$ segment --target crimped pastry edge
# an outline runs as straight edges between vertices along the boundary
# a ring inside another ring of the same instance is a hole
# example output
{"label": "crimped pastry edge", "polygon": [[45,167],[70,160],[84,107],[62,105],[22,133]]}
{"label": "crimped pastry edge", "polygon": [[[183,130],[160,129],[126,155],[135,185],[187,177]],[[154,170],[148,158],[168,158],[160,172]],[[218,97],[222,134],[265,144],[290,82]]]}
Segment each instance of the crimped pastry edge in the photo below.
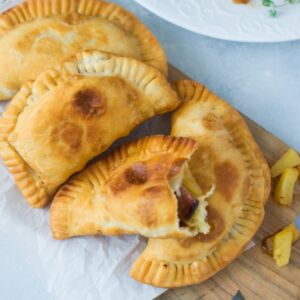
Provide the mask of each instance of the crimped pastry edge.
{"label": "crimped pastry edge", "polygon": [[130,32],[136,37],[139,42],[144,62],[158,69],[166,76],[168,72],[168,68],[166,56],[157,39],[143,23],[131,13],[120,6],[116,4],[106,2],[102,0],[28,0],[3,13],[0,17],[0,36],[11,30],[20,24],[32,21],[38,18],[69,14],[74,12],[88,16],[99,16],[108,20]]}
{"label": "crimped pastry edge", "polygon": [[[46,70],[33,82],[26,83],[10,102],[6,108],[0,120],[0,154],[4,163],[9,169],[21,191],[32,207],[41,208],[45,206],[52,195],[47,189],[42,180],[35,176],[33,176],[33,172],[28,165],[9,143],[8,138],[10,134],[14,129],[20,114],[28,103],[34,101],[45,92],[48,92],[67,79],[68,75],[87,75],[91,74],[98,76],[105,75],[114,75],[123,77],[127,80],[135,84],[136,88],[141,90],[149,95],[153,95],[159,102],[162,98],[167,104],[165,108],[158,112],[163,113],[175,109],[180,102],[174,90],[170,86],[164,76],[157,70],[135,59],[124,57],[120,57],[107,53],[99,51],[84,51],[67,60],[60,66]],[[101,70],[100,65],[108,61],[107,67]],[[154,104],[153,109],[154,116],[157,112]],[[157,89],[158,85],[161,88]]]}
{"label": "crimped pastry edge", "polygon": [[[234,136],[232,140],[236,147],[240,150],[246,161],[254,160],[259,167],[255,166],[252,171],[261,170],[261,177],[264,181],[264,192],[259,199],[252,199],[250,195],[245,201],[244,207],[240,216],[235,224],[225,237],[206,257],[199,259],[196,258],[193,262],[176,264],[175,262],[163,261],[151,257],[147,258],[147,247],[131,268],[131,276],[138,281],[160,287],[167,288],[178,287],[200,283],[209,278],[232,262],[243,250],[255,234],[263,220],[264,214],[264,206],[270,194],[270,171],[267,163],[261,151],[255,142],[245,122],[239,113],[225,101],[214,95],[209,101],[213,101],[214,104],[221,105],[238,120],[231,130],[238,128],[240,135]],[[172,83],[184,103],[191,101],[207,101],[210,93],[203,85],[191,80],[180,80]],[[255,213],[249,212],[246,206],[250,207],[255,207]],[[252,186],[254,183],[255,177],[252,177]],[[248,165],[249,170],[253,167]],[[176,116],[175,111],[173,121]]]}
{"label": "crimped pastry edge", "polygon": [[14,128],[17,121],[17,116],[21,113],[25,106],[32,89],[33,82],[27,82],[15,96],[6,108],[0,121],[0,156],[2,157],[3,163],[7,166],[8,170],[13,176],[17,185],[31,206],[36,208],[45,206],[48,200],[46,200],[49,196],[49,191],[38,178],[34,178],[29,167],[23,159],[7,141],[9,135]]}
{"label": "crimped pastry edge", "polygon": [[[122,167],[130,159],[140,160],[141,159],[145,160],[157,154],[176,153],[180,158],[184,158],[188,160],[197,147],[198,143],[190,138],[169,136],[157,135],[152,136],[147,136],[132,142],[124,144],[115,150],[105,158],[94,163],[86,169],[74,176],[61,187],[54,198],[50,210],[50,222],[52,234],[55,239],[64,239],[71,236],[68,225],[69,206],[75,198],[78,198],[83,192],[85,185],[89,185],[93,189],[94,185],[93,181],[97,182],[97,188],[99,191],[99,186],[103,185],[110,179],[111,175],[118,167]],[[96,229],[94,234],[97,234]]]}

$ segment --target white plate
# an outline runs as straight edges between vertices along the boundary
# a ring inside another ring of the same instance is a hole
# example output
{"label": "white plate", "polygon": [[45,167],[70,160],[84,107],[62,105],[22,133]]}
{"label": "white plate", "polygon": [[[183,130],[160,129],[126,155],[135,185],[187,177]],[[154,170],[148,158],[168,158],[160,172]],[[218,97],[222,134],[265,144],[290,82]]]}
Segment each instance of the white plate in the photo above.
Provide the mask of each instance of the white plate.
{"label": "white plate", "polygon": [[167,20],[175,24],[195,32],[209,36],[227,40],[249,42],[271,42],[286,41],[300,39],[300,4],[289,5],[278,10],[278,14],[274,19],[268,15],[268,8],[261,6],[261,0],[254,1],[249,5],[241,5],[233,4],[231,0],[135,0],[140,4],[154,13]]}

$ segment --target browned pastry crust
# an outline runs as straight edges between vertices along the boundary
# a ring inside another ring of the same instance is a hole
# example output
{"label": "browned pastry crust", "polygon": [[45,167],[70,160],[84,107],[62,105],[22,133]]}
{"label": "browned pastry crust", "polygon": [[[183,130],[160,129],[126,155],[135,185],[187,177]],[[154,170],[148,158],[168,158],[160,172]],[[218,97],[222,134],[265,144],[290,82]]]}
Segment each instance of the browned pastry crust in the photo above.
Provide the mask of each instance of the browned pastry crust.
{"label": "browned pastry crust", "polygon": [[152,136],[140,139],[135,142],[122,146],[106,158],[99,161],[72,178],[60,188],[51,205],[50,220],[53,237],[57,239],[64,239],[73,236],[103,234],[107,235],[130,234],[141,234],[148,237],[179,237],[191,235],[179,226],[177,200],[172,189],[172,182],[179,174],[185,162],[189,160],[192,154],[197,149],[197,143],[189,138],[183,138],[163,136]]}
{"label": "browned pastry crust", "polygon": [[135,16],[116,4],[98,0],[28,0],[15,7],[0,16],[0,70],[0,100],[11,98],[25,81],[35,79],[42,71],[55,66],[62,61],[78,52],[92,49],[110,52],[120,56],[126,56],[138,59],[156,68],[166,75],[167,71],[167,62],[164,52],[156,39],[152,34]]}
{"label": "browned pastry crust", "polygon": [[134,59],[117,57],[102,52],[92,51],[79,54],[55,69],[51,69],[41,74],[36,81],[25,84],[6,108],[0,121],[0,154],[4,163],[8,168],[20,189],[31,205],[35,207],[43,207],[59,186],[66,181],[69,176],[82,169],[88,161],[105,150],[117,139],[128,134],[136,126],[152,116],[175,109],[179,102],[178,97],[165,78],[159,71]]}
{"label": "browned pastry crust", "polygon": [[131,273],[132,277],[144,283],[162,287],[176,287],[200,283],[225,267],[242,252],[261,224],[264,214],[264,204],[270,194],[270,174],[268,166],[260,150],[254,140],[240,114],[227,103],[196,82],[185,80],[174,83],[174,85],[179,95],[185,103],[174,113],[173,118],[172,134],[180,136],[189,136],[198,141],[199,147],[190,160],[189,165],[194,177],[204,192],[214,183],[216,187],[215,193],[208,200],[208,222],[211,226],[211,232],[206,235],[200,234],[196,237],[178,240],[172,239],[150,239],[145,250],[132,267]]}

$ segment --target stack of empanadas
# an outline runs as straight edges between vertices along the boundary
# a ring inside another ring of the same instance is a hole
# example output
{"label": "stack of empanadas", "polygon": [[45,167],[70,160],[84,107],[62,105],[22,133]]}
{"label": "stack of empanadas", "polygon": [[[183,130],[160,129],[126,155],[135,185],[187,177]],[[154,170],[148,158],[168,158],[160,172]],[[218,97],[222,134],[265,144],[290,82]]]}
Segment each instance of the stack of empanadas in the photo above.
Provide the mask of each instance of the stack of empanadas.
{"label": "stack of empanadas", "polygon": [[[0,155],[21,191],[32,207],[43,207],[51,200],[50,216],[53,238],[60,239],[83,235],[108,235],[139,234],[149,238],[147,247],[132,267],[131,276],[142,282],[163,287],[173,287],[199,283],[223,268],[239,254],[255,233],[263,219],[265,203],[270,191],[269,167],[239,113],[200,84],[189,80],[176,82],[171,86],[166,79],[167,63],[163,50],[148,29],[131,14],[117,5],[98,0],[29,0],[0,16],[0,68],[6,72],[0,73],[0,99],[13,98],[7,106],[0,121]],[[175,110],[172,116],[172,129],[169,136],[158,135],[145,137],[124,145],[99,160],[90,162],[110,147],[117,139],[127,136],[138,125],[151,117]]]}

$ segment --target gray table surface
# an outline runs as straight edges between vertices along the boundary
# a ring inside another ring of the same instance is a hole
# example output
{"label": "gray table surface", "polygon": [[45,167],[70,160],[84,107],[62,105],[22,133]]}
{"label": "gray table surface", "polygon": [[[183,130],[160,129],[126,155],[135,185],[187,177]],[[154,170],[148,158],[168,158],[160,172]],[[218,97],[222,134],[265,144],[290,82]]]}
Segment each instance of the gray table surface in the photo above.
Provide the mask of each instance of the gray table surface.
{"label": "gray table surface", "polygon": [[[300,41],[283,43],[267,44],[253,44],[229,42],[214,39],[193,33],[178,27],[163,20],[149,12],[131,0],[117,0],[117,2],[136,14],[155,34],[165,49],[171,63],[196,80],[201,82],[228,101],[242,112],[290,145],[300,150],[300,60],[298,56],[300,52]],[[0,229],[0,300],[54,300],[53,296],[49,295],[42,283],[22,255],[22,248],[16,248],[12,237],[7,237]]]}

